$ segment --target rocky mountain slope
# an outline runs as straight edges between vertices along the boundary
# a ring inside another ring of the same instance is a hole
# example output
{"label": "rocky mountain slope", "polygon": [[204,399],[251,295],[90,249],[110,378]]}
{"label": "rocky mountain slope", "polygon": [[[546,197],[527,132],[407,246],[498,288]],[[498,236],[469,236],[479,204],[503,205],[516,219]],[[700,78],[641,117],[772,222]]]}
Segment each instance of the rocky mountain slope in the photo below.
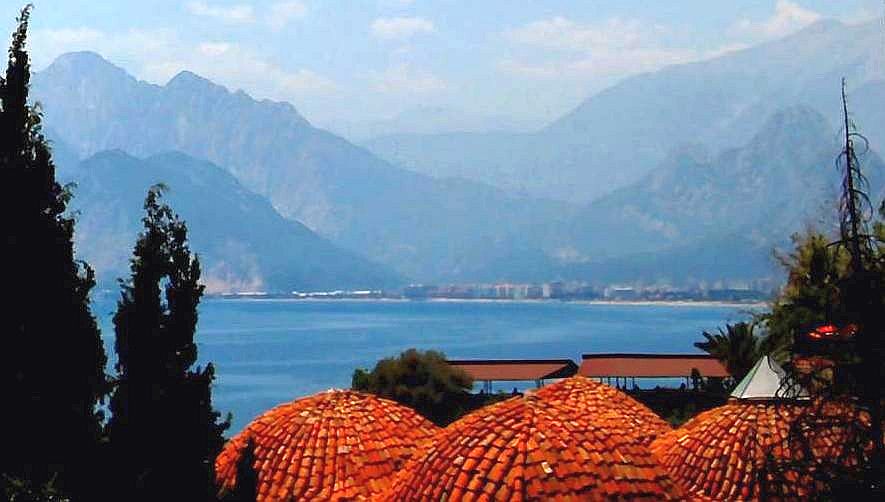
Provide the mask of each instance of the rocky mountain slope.
{"label": "rocky mountain slope", "polygon": [[112,287],[116,278],[128,276],[128,262],[138,233],[141,229],[142,203],[149,187],[161,182],[168,187],[166,197],[173,208],[188,224],[191,247],[203,260],[203,278],[209,292],[263,291],[282,292],[346,288],[381,288],[401,285],[403,279],[391,270],[341,249],[298,223],[285,219],[276,212],[266,199],[247,190],[229,173],[213,164],[178,153],[159,154],[142,160],[120,151],[105,151],[92,156],[75,167],[60,170],[60,180],[76,182],[71,208],[77,214],[76,241],[78,255],[96,268],[101,284]]}

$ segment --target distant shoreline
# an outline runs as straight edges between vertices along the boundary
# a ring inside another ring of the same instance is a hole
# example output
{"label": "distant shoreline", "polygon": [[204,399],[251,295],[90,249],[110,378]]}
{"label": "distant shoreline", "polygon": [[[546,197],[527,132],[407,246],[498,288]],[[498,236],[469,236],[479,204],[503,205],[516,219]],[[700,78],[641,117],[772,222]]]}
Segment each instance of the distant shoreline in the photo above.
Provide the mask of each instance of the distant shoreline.
{"label": "distant shoreline", "polygon": [[556,303],[586,305],[615,306],[655,306],[678,307],[728,307],[765,308],[768,304],[762,301],[742,302],[699,300],[571,300],[547,299],[504,299],[482,298],[471,299],[465,298],[435,298],[419,299],[397,298],[301,298],[286,296],[262,295],[206,295],[206,300],[249,301],[295,302],[329,303],[342,302],[379,303],[484,303],[507,304],[551,304]]}

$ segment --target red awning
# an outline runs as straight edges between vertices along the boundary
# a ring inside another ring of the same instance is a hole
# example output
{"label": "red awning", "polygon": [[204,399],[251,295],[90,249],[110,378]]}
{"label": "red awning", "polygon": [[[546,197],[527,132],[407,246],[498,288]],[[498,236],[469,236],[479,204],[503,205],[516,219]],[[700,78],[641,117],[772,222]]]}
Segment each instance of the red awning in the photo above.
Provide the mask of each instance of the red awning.
{"label": "red awning", "polygon": [[529,381],[568,377],[574,375],[577,370],[577,365],[569,359],[559,359],[555,360],[448,360],[449,364],[462,370],[472,377],[475,381]]}
{"label": "red awning", "polygon": [[695,367],[703,377],[726,377],[730,376],[723,364],[715,358],[709,355],[679,354],[584,354],[578,374],[592,378],[607,377],[669,378],[682,377],[690,377]]}

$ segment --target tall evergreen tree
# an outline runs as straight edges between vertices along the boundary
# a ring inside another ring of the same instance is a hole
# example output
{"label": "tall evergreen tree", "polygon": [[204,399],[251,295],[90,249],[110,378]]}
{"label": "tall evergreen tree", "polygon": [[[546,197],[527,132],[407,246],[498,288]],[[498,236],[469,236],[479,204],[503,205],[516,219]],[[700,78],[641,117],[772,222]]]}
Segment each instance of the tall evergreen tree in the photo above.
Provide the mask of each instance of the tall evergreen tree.
{"label": "tall evergreen tree", "polygon": [[161,203],[162,187],[151,187],[145,202],[144,229],[135,246],[129,282],[122,283],[122,292],[114,319],[116,334],[115,347],[117,354],[117,386],[109,404],[112,414],[108,428],[116,469],[116,490],[121,500],[210,500],[216,492],[214,481],[214,461],[224,444],[222,433],[229,427],[229,421],[219,422],[220,415],[211,406],[211,384],[214,378],[213,365],[191,369],[197,359],[197,346],[194,339],[198,318],[197,307],[204,289],[200,282],[200,264],[188,247],[186,224],[167,205]]}
{"label": "tall evergreen tree", "polygon": [[0,479],[21,479],[35,487],[51,482],[56,489],[82,501],[95,498],[90,494],[95,468],[84,459],[95,458],[102,420],[96,406],[108,387],[104,371],[106,359],[97,324],[89,308],[89,294],[94,284],[94,273],[85,263],[75,260],[73,243],[74,219],[65,214],[71,192],[57,183],[50,149],[41,131],[40,108],[28,104],[30,70],[26,42],[31,5],[22,10],[12,40],[5,77],[0,78],[0,220],[4,289],[12,294],[5,295],[0,323],[0,386],[3,390],[4,411],[0,415],[0,428],[4,433],[0,457]]}

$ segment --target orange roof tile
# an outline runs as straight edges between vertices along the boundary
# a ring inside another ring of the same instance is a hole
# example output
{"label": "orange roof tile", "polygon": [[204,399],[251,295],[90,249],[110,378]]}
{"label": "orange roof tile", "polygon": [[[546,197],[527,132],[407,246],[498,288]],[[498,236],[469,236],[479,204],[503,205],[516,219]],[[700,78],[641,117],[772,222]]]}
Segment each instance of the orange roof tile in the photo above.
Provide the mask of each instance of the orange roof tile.
{"label": "orange roof tile", "polygon": [[[790,458],[788,436],[790,426],[809,404],[763,402],[734,400],[725,405],[700,414],[679,428],[660,437],[652,443],[651,449],[662,465],[687,494],[698,500],[732,501],[739,500],[756,500],[760,497],[759,474],[768,452],[785,461]],[[837,457],[848,433],[848,428],[832,426],[840,421],[832,418],[854,420],[854,408],[834,405],[815,409],[828,426],[820,431],[812,443],[813,455],[819,459],[829,459]],[[813,482],[806,476],[795,476],[791,483],[784,485],[783,489],[789,498],[799,498],[808,492],[807,484]]]}
{"label": "orange roof tile", "polygon": [[596,425],[603,430],[620,431],[633,437],[646,446],[650,445],[657,437],[672,431],[672,427],[649,408],[618,389],[581,376],[576,376],[546,387],[538,391],[539,395],[556,402],[570,410],[590,416]]}
{"label": "orange roof tile", "polygon": [[712,356],[700,354],[583,354],[579,374],[588,377],[634,377],[653,378],[690,377],[693,367],[697,369],[703,377],[726,377],[731,376],[721,362]]}
{"label": "orange roof tile", "polygon": [[[638,409],[643,406],[608,386],[580,377],[574,377],[546,387],[540,391],[492,405],[472,413],[439,432],[421,454],[416,455],[396,477],[389,491],[379,496],[377,500],[405,501],[530,500],[609,500],[614,498],[679,499],[680,491],[657,462],[634,428],[646,426]],[[661,424],[651,424],[650,428],[659,428]]]}
{"label": "orange roof tile", "polygon": [[332,390],[297,400],[273,408],[254,420],[240,433],[230,440],[216,460],[217,480],[223,487],[233,487],[236,479],[236,462],[250,437],[255,445],[255,467],[258,474],[259,501],[292,500],[362,500],[387,488],[392,474],[398,471],[418,446],[428,441],[438,428],[412,410],[392,401],[353,391]]}

